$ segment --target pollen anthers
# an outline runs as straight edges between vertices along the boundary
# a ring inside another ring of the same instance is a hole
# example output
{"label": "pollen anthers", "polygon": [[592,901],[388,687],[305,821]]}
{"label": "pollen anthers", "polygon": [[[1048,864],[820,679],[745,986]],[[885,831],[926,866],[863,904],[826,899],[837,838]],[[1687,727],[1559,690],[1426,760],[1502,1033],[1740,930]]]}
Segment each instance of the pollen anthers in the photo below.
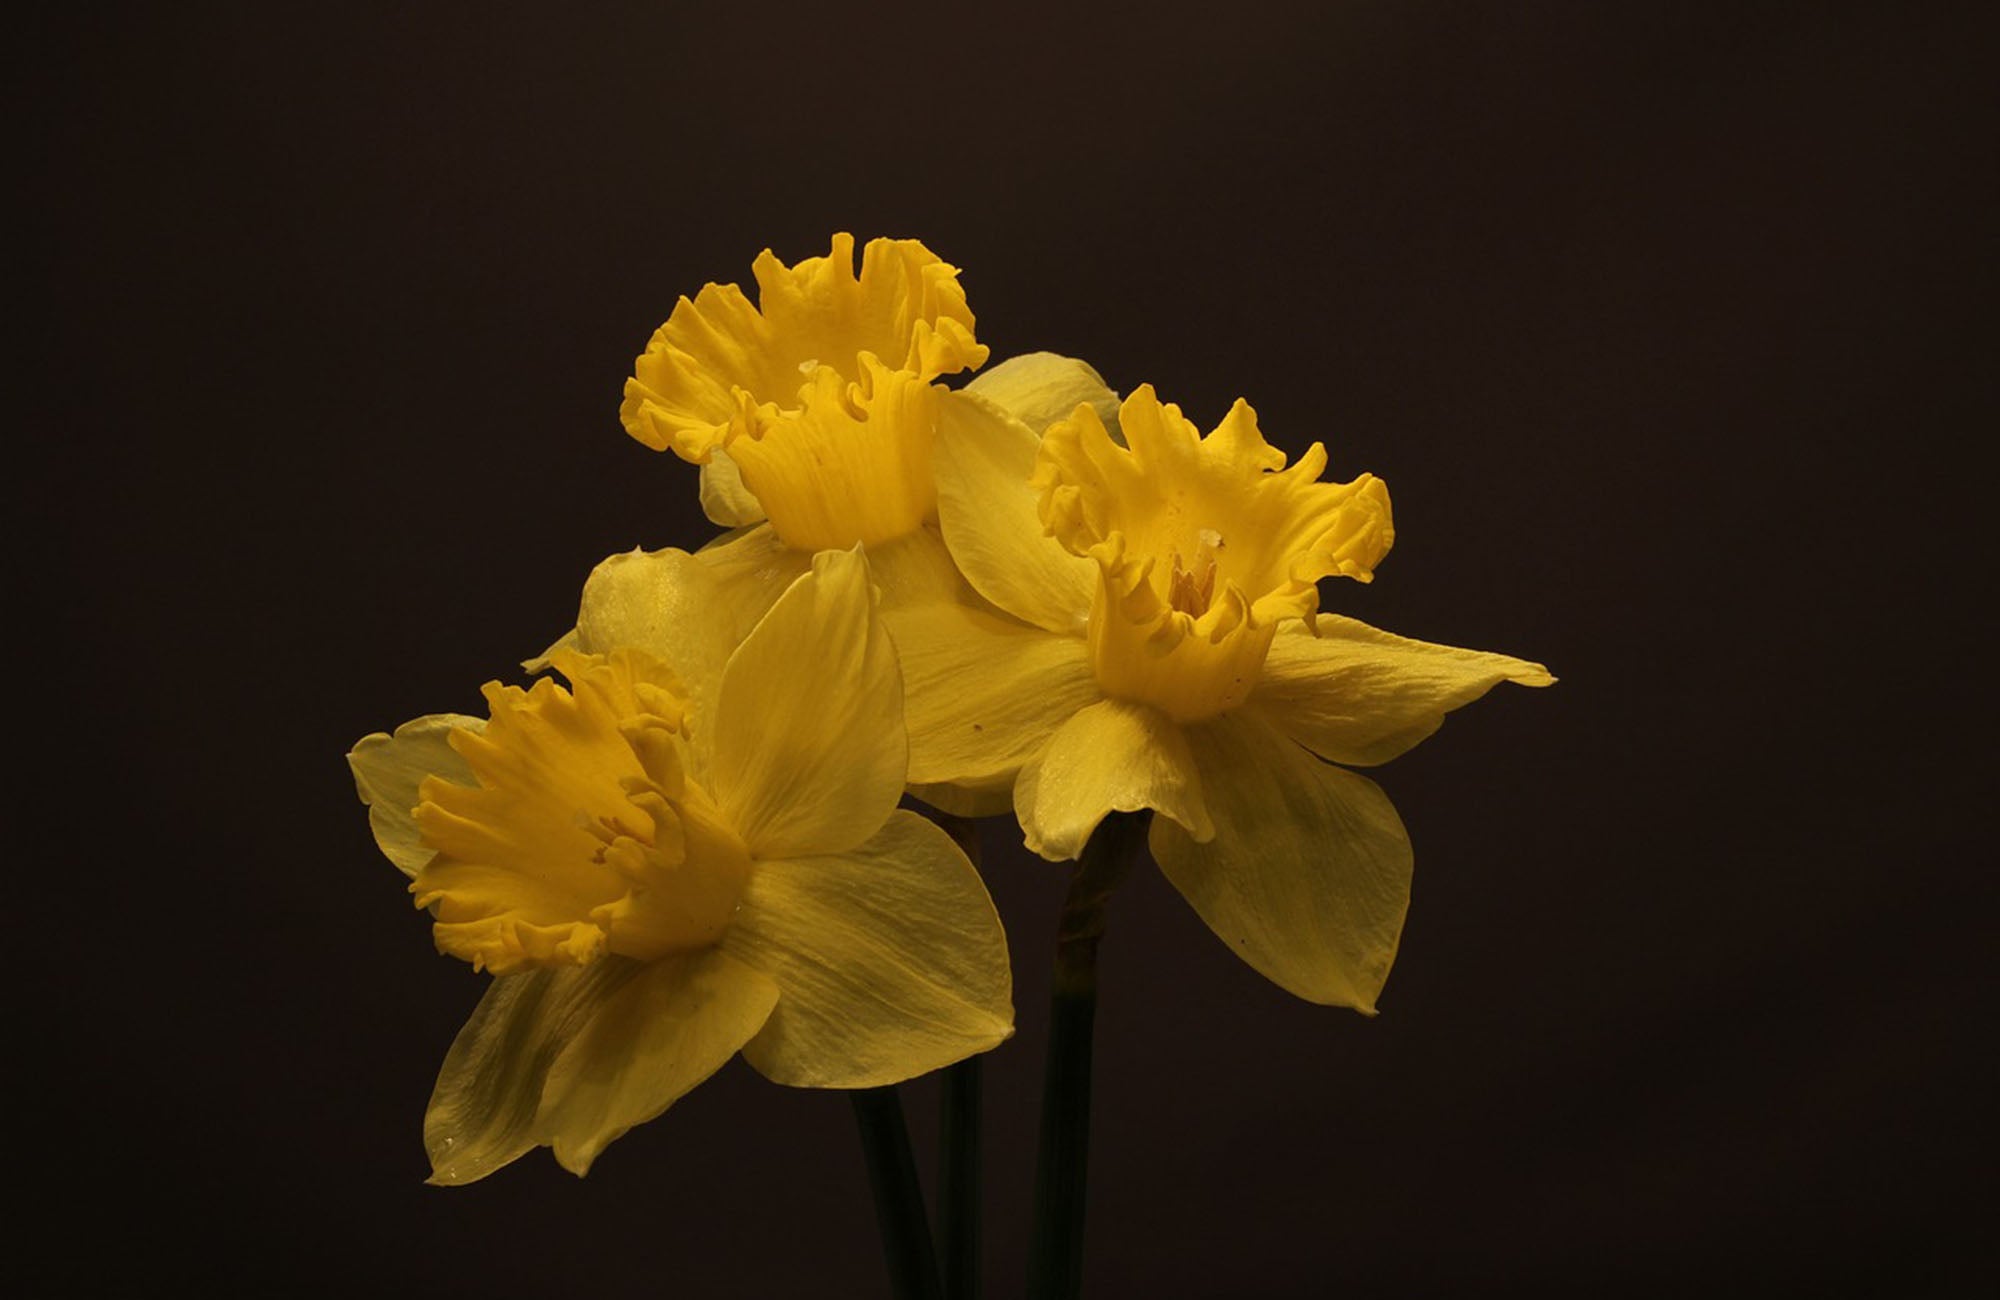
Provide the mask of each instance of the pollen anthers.
{"label": "pollen anthers", "polygon": [[[705,465],[719,449],[738,462],[744,482],[788,544],[808,550],[885,540],[914,528],[935,505],[928,458],[935,420],[929,381],[983,364],[989,350],[978,343],[957,270],[914,240],[875,239],[867,244],[856,276],[852,235],[835,235],[830,254],[787,267],[768,249],[753,264],[760,302],[754,306],[738,286],[707,285],[692,301],[683,298],[635,364],[620,415],[630,435],[647,445]],[[830,501],[814,505],[801,500],[800,477],[820,476]]]}
{"label": "pollen anthers", "polygon": [[1366,582],[1392,539],[1386,486],[1369,474],[1347,484],[1320,483],[1326,452],[1317,442],[1293,465],[1261,436],[1254,411],[1240,399],[1206,439],[1173,405],[1160,403],[1151,386],[1141,386],[1120,407],[1121,447],[1088,406],[1049,428],[1041,443],[1034,479],[1046,531],[1070,551],[1097,561],[1100,582],[1088,630],[1096,676],[1108,693],[1154,704],[1182,722],[1212,717],[1242,702],[1254,688],[1276,627],[1285,618],[1315,619],[1318,578],[1340,573]]}
{"label": "pollen anthers", "polygon": [[1212,600],[1217,566],[1212,555],[1205,558],[1196,572],[1184,568],[1181,555],[1176,551],[1172,557],[1168,597],[1169,606],[1176,611],[1198,618],[1206,612]]}
{"label": "pollen anthers", "polygon": [[479,783],[472,788],[432,778],[422,784],[416,824],[435,854],[411,885],[418,905],[433,908],[438,947],[499,975],[535,966],[589,964],[608,952],[646,960],[711,944],[723,935],[747,879],[750,860],[740,841],[719,819],[709,796],[687,778],[682,756],[686,702],[667,667],[638,651],[620,650],[606,657],[562,652],[552,658],[571,688],[545,678],[526,690],[493,683],[484,688],[492,718],[483,733],[460,732],[450,738]]}

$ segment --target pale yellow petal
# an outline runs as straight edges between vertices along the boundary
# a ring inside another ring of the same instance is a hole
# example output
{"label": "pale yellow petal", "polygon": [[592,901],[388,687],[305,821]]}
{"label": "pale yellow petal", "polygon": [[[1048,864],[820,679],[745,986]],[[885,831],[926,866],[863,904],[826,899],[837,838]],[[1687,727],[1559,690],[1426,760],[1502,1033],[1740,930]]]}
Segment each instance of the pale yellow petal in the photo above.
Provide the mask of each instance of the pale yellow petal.
{"label": "pale yellow petal", "polygon": [[910,782],[1007,789],[1020,766],[1041,750],[1066,719],[1100,699],[1083,640],[1056,634],[961,603],[934,601],[884,611],[898,653],[905,681],[905,718],[910,740]]}
{"label": "pale yellow petal", "polygon": [[[551,649],[576,648],[602,654],[619,645],[633,645],[682,662],[679,671],[691,694],[690,722],[697,735],[706,731],[723,665],[732,650],[793,581],[811,568],[812,555],[787,547],[769,527],[751,527],[717,539],[695,555],[696,565],[680,551],[636,552],[612,557],[599,566],[586,586],[582,632],[573,632]],[[934,525],[865,552],[871,576],[882,592],[881,610],[967,598],[967,589]],[[980,815],[993,815],[1011,808],[1011,766],[1002,787],[979,801]],[[706,775],[705,759],[695,764],[698,776]]]}
{"label": "pale yellow petal", "polygon": [[1196,838],[1207,839],[1213,832],[1201,779],[1181,728],[1150,706],[1106,699],[1077,712],[1059,728],[1046,748],[1023,766],[1015,787],[1015,807],[1028,849],[1055,862],[1078,857],[1098,823],[1111,811],[1155,810],[1155,821],[1172,820]]}
{"label": "pale yellow petal", "polygon": [[435,775],[464,785],[474,780],[466,762],[447,741],[452,730],[482,731],[486,720],[466,715],[438,714],[418,718],[399,726],[394,734],[374,733],[359,740],[347,756],[360,799],[368,806],[371,828],[380,850],[404,875],[413,877],[429,860],[435,851],[424,844],[414,821],[414,809],[422,801],[417,789],[427,777]]}
{"label": "pale yellow petal", "polygon": [[1318,760],[1246,710],[1189,729],[1215,831],[1205,844],[1163,819],[1155,818],[1150,837],[1152,853],[1166,876],[1232,951],[1279,986],[1311,1002],[1351,1007],[1371,1014],[1397,950],[1409,896],[1412,859],[1408,838],[1393,807],[1374,782]]}
{"label": "pale yellow petal", "polygon": [[812,571],[792,584],[730,658],[722,676],[711,747],[712,792],[731,824],[757,858],[845,852],[878,831],[900,797],[907,769],[902,685],[892,641],[877,612],[867,564],[858,547],[854,552],[823,552],[814,558]]}
{"label": "pale yellow petal", "polygon": [[424,1137],[436,1185],[472,1183],[539,1145],[535,1123],[548,1070],[602,1003],[642,968],[639,963],[613,957],[582,968],[539,969],[493,979],[475,1011],[455,1039],[441,1069],[424,1119]]}
{"label": "pale yellow petal", "polygon": [[900,608],[935,602],[974,598],[967,587],[934,523],[890,542],[864,548],[873,580],[881,594],[880,606],[885,615]]}
{"label": "pale yellow petal", "polygon": [[637,550],[609,557],[594,569],[583,588],[575,646],[586,654],[608,654],[617,649],[640,649],[670,665],[685,682],[714,674],[762,612],[743,601],[725,600],[725,591],[713,566],[684,551],[670,548],[651,552]]}
{"label": "pale yellow petal", "polygon": [[1249,704],[1289,736],[1327,759],[1353,765],[1377,765],[1401,754],[1437,730],[1447,712],[1476,700],[1501,681],[1544,687],[1555,680],[1541,665],[1502,655],[1416,641],[1396,636],[1352,619],[1321,614],[1317,639],[1300,624],[1279,630]]}
{"label": "pale yellow petal", "polygon": [[699,498],[706,516],[713,522],[726,528],[744,527],[761,522],[766,517],[763,508],[754,495],[744,486],[739,469],[726,452],[718,448],[711,453],[709,460],[700,467]]}
{"label": "pale yellow petal", "polygon": [[1069,418],[1080,404],[1094,408],[1107,426],[1116,430],[1119,399],[1093,367],[1078,359],[1047,352],[1035,352],[1013,357],[985,370],[966,385],[965,390],[997,404],[1037,435],[1056,421]]}
{"label": "pale yellow petal", "polygon": [[774,981],[719,949],[707,949],[650,962],[599,1002],[549,1068],[535,1120],[536,1140],[550,1144],[560,1165],[582,1176],[604,1147],[634,1126],[655,1117],[722,1066],[765,1025],[780,993]]}
{"label": "pale yellow petal", "polygon": [[941,528],[950,551],[972,586],[1000,609],[1050,631],[1080,636],[1085,628],[1094,594],[1096,566],[1089,560],[1072,555],[1046,533],[1040,518],[1038,492],[1032,485],[1038,442],[1036,434],[997,405],[974,394],[949,393],[940,401],[938,434],[934,457]]}
{"label": "pale yellow petal", "polygon": [[[766,607],[755,583],[731,583],[703,559],[672,548],[652,552],[636,551],[610,557],[595,568],[584,586],[576,637],[579,649],[592,654],[609,654],[618,649],[640,649],[670,665],[688,693],[688,729],[697,738],[711,732],[716,695],[726,661]],[[705,775],[705,747],[692,747],[697,778]]]}
{"label": "pale yellow petal", "polygon": [[978,874],[945,832],[913,812],[897,811],[874,837],[849,854],[760,862],[723,947],[777,982],[781,995],[764,1029],[742,1049],[746,1060],[776,1082],[794,1086],[857,1088],[894,1084],[991,1048],[1013,1033],[1011,975],[1004,931]]}
{"label": "pale yellow petal", "polygon": [[[771,527],[756,526],[720,537],[695,553],[720,582],[719,594],[729,599],[740,639],[799,576],[810,570],[814,552],[790,547]],[[883,608],[932,599],[956,599],[964,584],[935,526],[925,526],[899,539],[863,548],[874,582],[881,591]]]}
{"label": "pale yellow petal", "polygon": [[810,570],[812,553],[789,547],[768,524],[760,524],[717,537],[695,553],[720,582],[719,593],[727,593],[739,642],[797,578]]}

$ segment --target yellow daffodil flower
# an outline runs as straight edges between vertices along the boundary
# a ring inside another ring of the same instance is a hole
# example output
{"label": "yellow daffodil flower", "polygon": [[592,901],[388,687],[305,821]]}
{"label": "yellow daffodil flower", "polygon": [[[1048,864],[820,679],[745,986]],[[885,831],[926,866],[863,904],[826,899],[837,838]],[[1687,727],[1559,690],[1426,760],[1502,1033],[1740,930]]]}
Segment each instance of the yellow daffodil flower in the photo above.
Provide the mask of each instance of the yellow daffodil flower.
{"label": "yellow daffodil flower", "polygon": [[1012,1031],[1011,980],[1002,928],[976,872],[943,830],[896,806],[905,782],[902,681],[859,553],[822,553],[742,638],[718,609],[715,574],[682,552],[607,560],[586,590],[576,633],[550,655],[568,685],[486,686],[489,719],[438,714],[362,740],[348,756],[380,846],[434,917],[437,947],[497,976],[447,1056],[426,1115],[425,1140],[437,1183],[474,1181],[541,1144],[577,1175],[620,1133],[658,1114],[738,1052],[773,1081],[798,1086],[861,1088],[897,1082],[996,1046]]}
{"label": "yellow daffodil flower", "polygon": [[1342,767],[1384,763],[1438,729],[1444,715],[1504,681],[1543,686],[1553,680],[1542,666],[1500,655],[1411,641],[1319,610],[1318,580],[1335,575],[1367,582],[1393,540],[1387,488],[1369,474],[1345,484],[1320,482],[1327,455],[1317,443],[1293,466],[1261,436],[1253,410],[1240,400],[1208,437],[1143,386],[1119,408],[1123,444],[1087,405],[1040,436],[1000,404],[971,395],[945,414],[935,455],[943,538],[977,595],[888,610],[908,684],[913,786],[954,786],[968,803],[1010,797],[1030,848],[1053,861],[1074,858],[1109,811],[1154,810],[1149,844],[1163,871],[1233,952],[1301,998],[1371,1011],[1397,949],[1408,893],[1412,854],[1399,818],[1376,784]]}
{"label": "yellow daffodil flower", "polygon": [[[787,267],[767,248],[752,265],[760,300],[754,306],[739,286],[709,284],[692,300],[683,298],[640,356],[627,383],[620,418],[632,438],[702,466],[701,502],[712,521],[737,530],[700,550],[722,577],[724,595],[752,619],[821,551],[863,544],[888,605],[946,596],[962,584],[938,533],[933,449],[937,426],[964,396],[931,381],[983,365],[989,349],[979,344],[957,271],[915,240],[875,239],[866,244],[856,276],[852,235],[835,234],[830,253]],[[1110,415],[1116,400],[1082,362],[1039,356],[1002,365],[972,381],[968,391],[1053,420],[1086,400]]]}

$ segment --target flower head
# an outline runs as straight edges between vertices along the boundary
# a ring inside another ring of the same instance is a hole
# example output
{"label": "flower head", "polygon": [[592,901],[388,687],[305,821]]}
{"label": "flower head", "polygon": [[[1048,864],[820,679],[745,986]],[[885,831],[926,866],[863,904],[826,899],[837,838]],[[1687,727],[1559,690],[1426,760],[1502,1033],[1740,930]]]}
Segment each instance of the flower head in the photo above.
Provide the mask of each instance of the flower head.
{"label": "flower head", "polygon": [[573,642],[550,657],[569,685],[487,686],[488,720],[437,714],[359,743],[349,758],[384,852],[411,877],[416,903],[432,910],[437,947],[499,977],[446,1059],[425,1123],[435,1182],[470,1182],[541,1144],[578,1174],[624,1130],[657,1114],[738,1051],[779,1083],[856,1088],[898,1081],[990,1047],[1011,1033],[1011,983],[1001,928],[976,873],[942,830],[896,807],[906,775],[901,679],[859,554],[822,554],[738,643],[709,569],[679,551],[614,557],[592,575]]}
{"label": "flower head", "polygon": [[1095,411],[1081,408],[1038,438],[1003,405],[968,396],[942,421],[937,460],[942,537],[981,601],[931,602],[888,611],[909,688],[912,782],[950,788],[971,805],[1011,804],[1030,848],[1050,859],[1074,858],[1108,812],[1153,809],[1149,844],[1162,870],[1231,949],[1282,986],[1310,1000],[1371,1010],[1396,952],[1409,891],[1410,845],[1392,805],[1371,781],[1337,766],[1382,763],[1436,731],[1444,715],[1505,680],[1540,686],[1553,680],[1539,664],[1409,640],[1319,610],[1317,580],[1332,575],[1367,581],[1392,541],[1386,488],[1369,474],[1345,484],[1320,482],[1327,456],[1317,443],[1289,469],[1240,401],[1208,438],[1142,387],[1120,407],[1121,446]]}

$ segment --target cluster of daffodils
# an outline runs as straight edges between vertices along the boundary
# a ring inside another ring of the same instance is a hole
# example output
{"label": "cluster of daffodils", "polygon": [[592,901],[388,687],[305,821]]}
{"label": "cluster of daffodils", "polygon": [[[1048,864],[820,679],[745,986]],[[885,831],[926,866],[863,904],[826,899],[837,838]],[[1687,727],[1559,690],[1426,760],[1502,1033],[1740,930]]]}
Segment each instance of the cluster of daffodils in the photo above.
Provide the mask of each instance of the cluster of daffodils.
{"label": "cluster of daffodils", "polygon": [[767,251],[753,264],[757,301],[732,284],[683,298],[637,360],[620,415],[632,438],[698,465],[704,513],[727,532],[698,551],[640,551],[608,558],[587,579],[574,629],[529,665],[532,687],[486,686],[487,717],[436,714],[361,740],[349,757],[379,845],[433,919],[437,946],[494,978],[445,1060],[425,1121],[435,1181],[469,1182],[542,1144],[579,1174],[612,1139],[663,1110],[738,1052],[771,1080],[797,1086],[862,1088],[901,1081],[994,1047],[1012,1032],[1011,974],[1004,934],[976,869],[934,821],[898,807],[905,793],[951,816],[1013,815],[1029,848],[1054,862],[1075,858],[1110,813],[1149,811],[1151,855],[1215,933],[1256,970],[1303,999],[1371,1011],[1395,955],[1408,898],[1412,853],[1397,814],[1376,784],[1350,770],[1393,759],[1500,681],[1547,685],[1546,670],[1515,658],[1404,639],[1320,609],[1322,579],[1370,580],[1394,540],[1388,492],[1379,478],[1323,482],[1328,455],[1318,442],[1290,465],[1240,400],[1206,436],[1146,384],[1121,400],[1086,363],[1039,352],[996,365],[957,388],[943,381],[986,365],[957,271],[916,241],[875,239],[861,252],[842,234],[829,253],[788,267]]}

